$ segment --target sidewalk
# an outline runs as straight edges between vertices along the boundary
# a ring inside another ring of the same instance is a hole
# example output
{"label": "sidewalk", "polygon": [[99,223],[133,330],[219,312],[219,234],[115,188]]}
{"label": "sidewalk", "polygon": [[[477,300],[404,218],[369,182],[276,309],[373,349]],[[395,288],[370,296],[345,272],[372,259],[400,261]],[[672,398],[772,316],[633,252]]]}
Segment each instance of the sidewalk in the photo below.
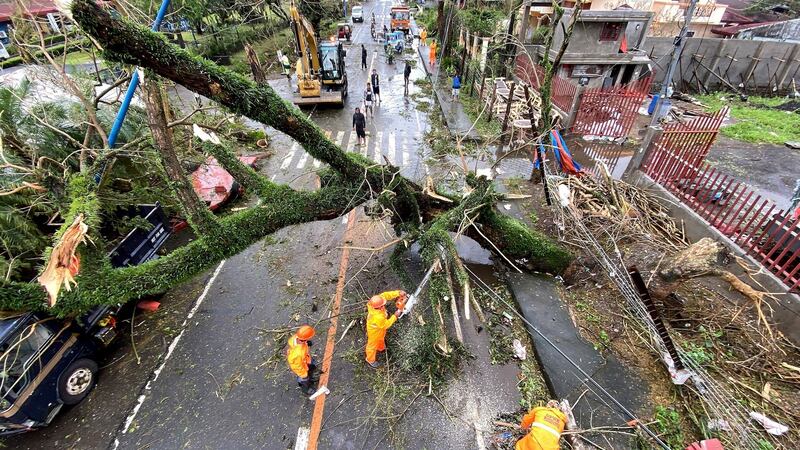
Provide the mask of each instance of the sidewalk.
{"label": "sidewalk", "polygon": [[[554,279],[540,275],[523,274],[509,275],[509,286],[520,307],[521,312],[529,322],[550,339],[600,385],[629,410],[636,414],[645,406],[647,384],[609,352],[602,354],[593,346],[581,337],[573,322],[566,304],[561,299]],[[579,428],[584,429],[607,426],[624,427],[627,420],[623,411],[591,384],[556,349],[537,333],[531,332],[536,354],[551,392],[558,399],[569,399]],[[583,436],[595,442],[610,444],[612,448],[632,448],[634,442],[633,435],[627,436],[623,433],[587,433]]]}
{"label": "sidewalk", "polygon": [[461,139],[467,140],[478,141],[481,139],[479,135],[472,125],[472,122],[465,112],[461,103],[452,101],[451,86],[451,80],[445,73],[440,80],[439,71],[440,67],[437,63],[432,69],[429,64],[428,56],[429,46],[418,45],[418,49],[423,66],[433,85],[433,89],[451,135]]}

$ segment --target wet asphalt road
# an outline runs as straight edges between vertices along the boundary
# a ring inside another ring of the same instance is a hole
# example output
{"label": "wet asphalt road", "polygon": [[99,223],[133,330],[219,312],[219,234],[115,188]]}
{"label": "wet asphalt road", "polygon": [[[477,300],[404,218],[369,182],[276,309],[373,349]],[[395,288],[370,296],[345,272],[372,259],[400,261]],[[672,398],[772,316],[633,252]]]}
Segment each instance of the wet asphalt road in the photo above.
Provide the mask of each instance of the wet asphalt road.
{"label": "wet asphalt road", "polygon": [[[172,291],[158,314],[170,314],[171,321],[135,321],[142,342],[136,344],[144,360],[138,365],[127,344],[108,356],[124,361],[101,374],[100,384],[87,401],[59,416],[50,428],[6,441],[12,448],[31,449],[50,447],[100,449],[258,448],[277,449],[294,448],[298,430],[311,427],[314,404],[299,393],[283,358],[286,335],[280,331],[307,321],[316,325],[318,332],[312,352],[321,360],[342,257],[342,246],[378,247],[396,238],[386,224],[368,219],[358,208],[348,232],[347,217],[286,228],[221,264],[216,270]],[[489,432],[491,419],[499,412],[513,411],[518,401],[516,366],[491,366],[486,349],[486,333],[478,334],[476,321],[464,323],[468,347],[480,350],[467,372],[436,399],[423,396],[411,403],[403,419],[384,421],[369,384],[375,375],[362,365],[364,340],[362,318],[365,299],[379,291],[398,288],[399,282],[387,265],[391,246],[382,252],[352,251],[348,259],[335,348],[331,362],[329,389],[319,437],[319,449],[393,448],[483,448],[483,435]],[[368,19],[374,10],[379,28],[382,20],[388,21],[390,1],[365,2],[365,24],[356,24],[352,44],[348,44],[347,71],[351,90],[343,109],[308,109],[304,111],[339,145],[382,163],[384,157],[401,168],[403,175],[419,181],[430,171],[423,137],[427,126],[427,115],[416,108],[419,102],[431,103],[412,82],[425,77],[416,51],[409,48],[403,56],[414,63],[409,96],[403,96],[403,62],[387,65],[380,43],[372,42]],[[275,181],[301,189],[314,189],[319,185],[315,171],[323,166],[288,137],[267,127],[275,154],[262,165],[261,172]],[[353,109],[361,104],[369,71],[360,69],[360,44],[369,50],[368,65],[380,73],[382,100],[367,124],[367,146],[357,147],[351,124]],[[286,79],[275,79],[270,84],[287,99],[290,93]],[[176,100],[191,105],[192,94],[178,87]],[[381,376],[391,377],[392,362]],[[181,321],[187,312],[191,317],[182,328]]]}

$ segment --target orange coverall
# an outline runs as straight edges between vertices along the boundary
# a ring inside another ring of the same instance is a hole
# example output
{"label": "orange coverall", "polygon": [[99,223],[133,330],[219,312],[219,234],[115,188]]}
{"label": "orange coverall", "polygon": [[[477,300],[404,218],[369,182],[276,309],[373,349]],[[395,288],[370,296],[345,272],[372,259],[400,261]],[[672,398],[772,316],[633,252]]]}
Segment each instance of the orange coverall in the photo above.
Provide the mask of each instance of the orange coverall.
{"label": "orange coverall", "polygon": [[427,45],[427,30],[423,29],[422,30],[420,34],[420,39],[422,46]]}
{"label": "orange coverall", "polygon": [[309,375],[309,364],[312,362],[307,341],[301,341],[294,335],[288,340],[287,359],[290,368],[299,378],[306,379]]}
{"label": "orange coverall", "polygon": [[[370,364],[376,362],[377,352],[385,350],[385,338],[387,330],[396,322],[397,316],[392,314],[390,318],[385,309],[376,309],[368,304],[368,308],[366,329],[367,334],[366,359]],[[399,297],[402,291],[396,290],[394,291],[387,291],[377,295],[389,302]]]}
{"label": "orange coverall", "polygon": [[430,66],[434,66],[436,62],[436,56],[437,46],[436,42],[432,42],[432,43],[429,49],[429,64]]}
{"label": "orange coverall", "polygon": [[529,433],[516,443],[515,450],[559,450],[559,445],[560,435],[564,428],[567,420],[566,415],[557,408],[537,407],[524,416],[520,425],[522,429],[532,429]]}

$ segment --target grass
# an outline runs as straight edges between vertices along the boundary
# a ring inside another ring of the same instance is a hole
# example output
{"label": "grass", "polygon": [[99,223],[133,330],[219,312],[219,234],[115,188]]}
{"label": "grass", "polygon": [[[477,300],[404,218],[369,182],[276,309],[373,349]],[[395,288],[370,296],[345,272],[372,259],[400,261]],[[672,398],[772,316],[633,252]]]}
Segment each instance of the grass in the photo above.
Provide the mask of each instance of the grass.
{"label": "grass", "polygon": [[483,103],[478,100],[477,92],[474,98],[467,95],[467,85],[462,90],[459,100],[461,103],[465,112],[469,118],[475,125],[475,129],[482,138],[487,141],[497,139],[501,133],[501,124],[496,118],[492,117],[492,121],[486,122],[487,116],[490,112]]}
{"label": "grass", "polygon": [[721,129],[722,135],[734,139],[746,142],[782,145],[788,141],[800,141],[800,114],[789,111],[784,111],[774,108],[780,105],[786,103],[787,99],[780,97],[767,98],[763,97],[750,97],[746,103],[732,96],[722,99],[723,95],[718,93],[697,97],[708,106],[708,111],[716,111],[727,104],[731,110],[730,115],[736,122]]}
{"label": "grass", "polygon": [[[280,73],[282,68],[277,59],[277,50],[281,50],[289,57],[292,64],[296,63],[291,46],[292,33],[290,29],[286,28],[274,34],[268,38],[260,40],[251,44],[261,61],[261,63],[269,68],[268,73]],[[247,68],[247,73],[249,73],[249,63],[243,49],[231,55],[231,66],[243,66]]]}
{"label": "grass", "polygon": [[84,51],[77,51],[69,53],[66,57],[66,65],[75,65],[88,63],[92,62],[92,57],[91,53]]}

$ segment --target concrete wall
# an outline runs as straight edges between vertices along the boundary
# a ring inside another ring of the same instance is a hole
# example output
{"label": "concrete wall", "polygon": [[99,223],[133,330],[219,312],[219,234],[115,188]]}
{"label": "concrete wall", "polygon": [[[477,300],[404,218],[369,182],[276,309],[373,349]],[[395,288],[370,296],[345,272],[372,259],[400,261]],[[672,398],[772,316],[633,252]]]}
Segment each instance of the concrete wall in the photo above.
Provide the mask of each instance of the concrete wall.
{"label": "concrete wall", "polygon": [[[737,245],[689,208],[681,203],[678,199],[643,173],[636,170],[627,181],[646,189],[657,197],[663,205],[670,210],[670,215],[677,221],[681,221],[684,227],[687,238],[690,242],[695,242],[705,237],[709,237],[727,246],[733,254],[744,258],[755,268],[761,267],[758,263],[743,252]],[[772,314],[766,306],[763,311],[776,325],[779,330],[796,345],[800,345],[800,296],[789,293],[786,285],[768,271],[758,274],[753,278],[760,283],[766,291],[775,294],[777,301],[766,297],[765,301],[772,307]],[[725,268],[747,282],[748,277],[737,263],[731,263]],[[739,302],[745,304],[750,302],[740,295]],[[756,289],[762,290],[760,286],[752,286]]]}
{"label": "concrete wall", "polygon": [[[720,90],[730,90],[720,78],[747,92],[756,91],[772,92],[774,87],[779,92],[785,92],[791,88],[792,78],[799,82],[798,75],[800,71],[800,44],[781,42],[711,38],[688,38],[673,80],[677,89],[683,91],[697,92],[702,90],[701,85],[711,91]],[[643,45],[642,50],[646,51],[654,62],[656,89],[660,86],[669,63],[669,59],[673,46],[673,38],[649,37]]]}

